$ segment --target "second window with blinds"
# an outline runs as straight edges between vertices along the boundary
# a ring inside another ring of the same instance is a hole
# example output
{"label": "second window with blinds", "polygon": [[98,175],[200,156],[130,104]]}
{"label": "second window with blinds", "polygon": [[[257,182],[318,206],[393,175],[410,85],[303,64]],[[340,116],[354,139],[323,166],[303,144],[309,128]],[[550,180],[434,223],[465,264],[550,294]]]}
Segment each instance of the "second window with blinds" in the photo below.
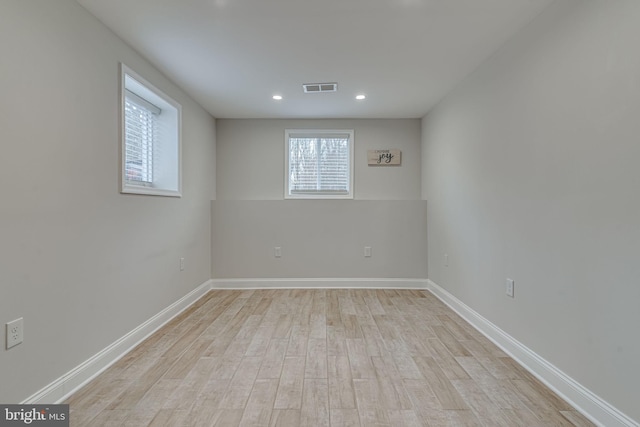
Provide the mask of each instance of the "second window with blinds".
{"label": "second window with blinds", "polygon": [[302,130],[286,129],[285,134],[285,199],[353,199],[354,130]]}

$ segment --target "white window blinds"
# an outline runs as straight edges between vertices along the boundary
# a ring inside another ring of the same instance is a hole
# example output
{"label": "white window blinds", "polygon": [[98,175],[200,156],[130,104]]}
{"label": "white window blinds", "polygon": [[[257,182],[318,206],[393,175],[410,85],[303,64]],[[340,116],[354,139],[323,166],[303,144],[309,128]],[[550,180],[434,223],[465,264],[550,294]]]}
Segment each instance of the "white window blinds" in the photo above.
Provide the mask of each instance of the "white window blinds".
{"label": "white window blinds", "polygon": [[351,143],[349,134],[316,135],[303,135],[289,134],[288,145],[289,152],[288,189],[289,195],[349,195],[351,186]]}
{"label": "white window blinds", "polygon": [[125,96],[125,176],[127,181],[133,181],[139,184],[152,184],[154,176],[154,144],[158,136],[158,124],[157,115],[160,114],[160,109],[127,89]]}

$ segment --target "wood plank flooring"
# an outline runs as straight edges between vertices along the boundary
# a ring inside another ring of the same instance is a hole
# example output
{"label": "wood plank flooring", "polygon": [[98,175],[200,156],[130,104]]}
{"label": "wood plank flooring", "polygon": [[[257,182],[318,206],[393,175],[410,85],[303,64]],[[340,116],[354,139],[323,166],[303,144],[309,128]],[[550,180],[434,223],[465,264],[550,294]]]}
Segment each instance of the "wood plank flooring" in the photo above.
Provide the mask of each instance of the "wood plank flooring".
{"label": "wood plank flooring", "polygon": [[407,290],[213,290],[68,399],[72,426],[292,426],[488,426],[593,426],[588,420],[568,405],[427,291]]}

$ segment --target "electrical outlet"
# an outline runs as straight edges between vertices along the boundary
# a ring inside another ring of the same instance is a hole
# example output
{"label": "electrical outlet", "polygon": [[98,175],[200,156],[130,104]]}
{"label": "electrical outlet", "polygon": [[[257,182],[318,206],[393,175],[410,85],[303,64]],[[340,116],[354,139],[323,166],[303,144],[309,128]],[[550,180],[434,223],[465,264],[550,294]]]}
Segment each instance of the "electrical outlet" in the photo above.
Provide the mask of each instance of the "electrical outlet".
{"label": "electrical outlet", "polygon": [[371,257],[372,255],[372,248],[368,246],[364,247],[364,256],[367,257]]}
{"label": "electrical outlet", "polygon": [[184,271],[185,267],[185,260],[184,258],[180,258],[180,271]]}
{"label": "electrical outlet", "polygon": [[509,297],[514,298],[514,280],[509,278],[507,278],[506,281],[506,295]]}
{"label": "electrical outlet", "polygon": [[449,256],[448,254],[444,254],[444,266],[447,267],[448,267],[449,263]]}
{"label": "electrical outlet", "polygon": [[281,247],[274,247],[274,257],[279,258],[283,255],[282,254]]}
{"label": "electrical outlet", "polygon": [[23,342],[23,318],[19,318],[6,324],[6,348],[9,349]]}

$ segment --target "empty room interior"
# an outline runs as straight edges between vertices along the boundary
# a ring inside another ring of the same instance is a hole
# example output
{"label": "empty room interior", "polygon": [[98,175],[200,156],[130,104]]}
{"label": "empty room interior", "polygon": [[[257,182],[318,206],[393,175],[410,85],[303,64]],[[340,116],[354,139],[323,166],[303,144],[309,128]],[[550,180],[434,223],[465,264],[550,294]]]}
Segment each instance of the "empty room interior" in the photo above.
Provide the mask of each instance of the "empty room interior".
{"label": "empty room interior", "polygon": [[0,354],[0,403],[23,406],[67,404],[72,426],[573,426],[640,427],[640,137],[640,2],[635,0],[161,0],[0,0],[0,179],[5,188],[0,206],[0,318],[4,341]]}

